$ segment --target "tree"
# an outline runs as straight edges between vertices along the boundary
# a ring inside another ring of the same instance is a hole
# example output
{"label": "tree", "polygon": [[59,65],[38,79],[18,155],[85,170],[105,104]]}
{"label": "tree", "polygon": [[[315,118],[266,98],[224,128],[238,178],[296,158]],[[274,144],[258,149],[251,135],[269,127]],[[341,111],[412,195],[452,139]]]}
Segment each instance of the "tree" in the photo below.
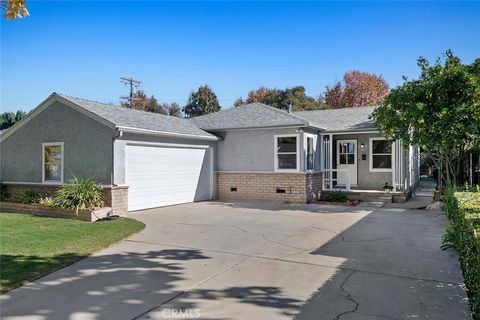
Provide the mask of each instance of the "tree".
{"label": "tree", "polygon": [[0,0],[0,5],[2,9],[4,12],[4,18],[9,19],[13,19],[22,18],[30,15],[26,7],[26,0]]}
{"label": "tree", "polygon": [[382,104],[389,90],[389,87],[383,77],[365,72],[354,70],[344,74],[343,83],[338,81],[332,86],[327,86],[324,94],[326,104],[332,108],[353,107]]}
{"label": "tree", "polygon": [[151,97],[147,99],[147,103],[144,109],[145,111],[162,114],[167,114],[167,112],[163,106],[164,105],[159,104],[156,98],[152,95]]}
{"label": "tree", "polygon": [[191,92],[189,99],[187,103],[183,108],[183,113],[188,117],[193,117],[215,112],[220,111],[221,107],[215,94],[212,90],[208,85],[198,87],[200,88],[195,92]]}
{"label": "tree", "polygon": [[447,51],[444,63],[439,59],[432,65],[424,58],[420,57],[417,62],[422,74],[415,80],[407,80],[388,94],[383,105],[375,110],[373,117],[387,138],[392,140],[401,139],[407,143],[420,145],[424,150],[430,154],[440,172],[442,180],[448,184],[461,184],[464,178],[463,167],[465,156],[465,149],[472,145],[478,144],[480,139],[480,73],[477,67],[480,63],[480,57],[471,65],[462,64],[459,58],[455,57],[451,51]]}
{"label": "tree", "polygon": [[327,87],[325,92],[324,94],[326,103],[329,107],[334,108],[341,108],[344,106],[343,97],[343,88],[341,82],[337,81],[332,87]]}
{"label": "tree", "polygon": [[140,110],[144,110],[146,109],[148,104],[149,104],[149,99],[146,94],[141,90],[139,90],[134,93],[133,94],[132,98],[132,102],[128,101],[123,101],[121,104],[122,107],[135,109]]}
{"label": "tree", "polygon": [[174,102],[170,103],[164,103],[160,106],[167,112],[165,113],[171,116],[182,117],[181,110],[181,109],[178,103]]}
{"label": "tree", "polygon": [[25,117],[27,113],[23,111],[19,110],[15,112],[17,113],[9,112],[5,112],[1,114],[0,115],[0,130],[3,130],[8,128],[12,126],[18,122],[23,118]]}
{"label": "tree", "polygon": [[306,95],[304,86],[295,86],[295,87],[283,89],[272,89],[261,87],[255,90],[249,91],[247,100],[244,102],[242,98],[238,98],[234,103],[235,106],[247,103],[259,102],[287,111],[291,105],[293,110],[293,111],[325,109],[325,105],[321,99],[316,99]]}

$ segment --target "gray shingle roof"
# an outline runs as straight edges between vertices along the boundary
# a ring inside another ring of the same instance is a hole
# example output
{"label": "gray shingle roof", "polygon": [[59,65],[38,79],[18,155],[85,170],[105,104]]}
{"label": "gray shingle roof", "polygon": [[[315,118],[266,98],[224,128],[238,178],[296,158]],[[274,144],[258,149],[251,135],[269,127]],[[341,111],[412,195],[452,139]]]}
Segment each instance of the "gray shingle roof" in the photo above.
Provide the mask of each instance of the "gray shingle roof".
{"label": "gray shingle roof", "polygon": [[186,119],[154,113],[131,109],[124,108],[110,104],[101,103],[96,101],[89,100],[78,98],[56,93],[59,97],[63,98],[108,121],[119,127],[127,127],[171,133],[175,134],[192,135],[201,137],[214,138],[214,136],[204,131]]}
{"label": "gray shingle roof", "polygon": [[369,107],[358,107],[352,108],[332,109],[309,111],[294,112],[294,114],[301,117],[309,120],[311,124],[313,124],[327,131],[353,131],[374,130],[378,129],[377,125],[369,117],[375,109],[374,105]]}
{"label": "gray shingle roof", "polygon": [[281,126],[304,126],[308,125],[308,120],[298,116],[261,103],[253,103],[231,108],[223,111],[222,111],[192,118],[188,119],[204,130],[209,130],[214,131],[219,130],[245,128],[270,127]]}

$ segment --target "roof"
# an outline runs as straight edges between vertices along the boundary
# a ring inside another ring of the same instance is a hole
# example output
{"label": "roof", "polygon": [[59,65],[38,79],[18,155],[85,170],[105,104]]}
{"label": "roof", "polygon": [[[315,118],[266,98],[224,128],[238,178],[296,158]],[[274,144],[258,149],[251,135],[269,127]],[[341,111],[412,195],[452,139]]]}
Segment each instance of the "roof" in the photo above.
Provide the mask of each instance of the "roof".
{"label": "roof", "polygon": [[335,109],[331,109],[308,111],[303,111],[290,113],[261,103],[252,103],[205,115],[188,119],[202,129],[212,131],[219,131],[232,129],[272,127],[291,126],[301,126],[314,127],[326,131],[333,131],[337,132],[346,131],[356,131],[379,130],[372,119],[368,119],[376,107],[362,107]]}
{"label": "roof", "polygon": [[253,103],[244,105],[213,113],[188,119],[200,128],[211,131],[218,131],[230,129],[255,128],[267,127],[290,126],[309,126],[308,120],[298,116],[270,106],[260,103]]}
{"label": "roof", "polygon": [[306,111],[294,112],[294,115],[307,119],[316,126],[320,127],[326,131],[332,131],[336,132],[347,131],[357,131],[378,130],[378,128],[374,121],[368,118],[375,109],[375,106],[370,106],[366,107],[359,107],[335,109],[330,109],[310,111]]}
{"label": "roof", "polygon": [[69,101],[95,115],[113,124],[120,129],[124,127],[143,130],[193,136],[210,138],[214,139],[216,137],[202,130],[187,120],[182,118],[154,113],[133,109],[124,108],[111,104],[100,103],[100,102],[73,97],[62,94],[54,93],[56,95]]}

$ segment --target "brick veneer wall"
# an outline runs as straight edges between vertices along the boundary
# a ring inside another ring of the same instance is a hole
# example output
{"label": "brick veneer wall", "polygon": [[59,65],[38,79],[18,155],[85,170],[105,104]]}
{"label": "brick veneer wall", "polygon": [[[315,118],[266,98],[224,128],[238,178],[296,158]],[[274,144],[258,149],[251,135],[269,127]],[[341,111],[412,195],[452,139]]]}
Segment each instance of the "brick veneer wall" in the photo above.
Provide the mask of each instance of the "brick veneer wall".
{"label": "brick veneer wall", "polygon": [[[103,194],[104,202],[105,206],[111,207],[113,214],[122,216],[126,216],[128,212],[128,186],[103,186]],[[38,193],[42,197],[52,196],[61,186],[57,185],[45,185],[33,183],[29,184],[22,184],[8,183],[2,185],[6,186],[6,190],[10,195],[14,195],[23,192],[27,190],[32,190]]]}
{"label": "brick veneer wall", "polygon": [[128,213],[128,186],[108,186],[103,189],[104,195],[105,205],[111,207],[113,214],[121,216],[126,216]]}
{"label": "brick veneer wall", "polygon": [[[312,174],[306,173],[251,172],[215,172],[216,190],[216,199],[223,201],[254,201],[271,202],[294,203],[306,203],[312,200],[313,193],[318,191],[321,185],[321,173],[315,173]],[[283,193],[277,192],[277,189],[286,191]],[[231,189],[236,187],[236,192]]]}
{"label": "brick veneer wall", "polygon": [[307,173],[306,176],[306,192],[307,202],[311,202],[318,194],[322,189],[322,173],[317,172],[315,173]]}

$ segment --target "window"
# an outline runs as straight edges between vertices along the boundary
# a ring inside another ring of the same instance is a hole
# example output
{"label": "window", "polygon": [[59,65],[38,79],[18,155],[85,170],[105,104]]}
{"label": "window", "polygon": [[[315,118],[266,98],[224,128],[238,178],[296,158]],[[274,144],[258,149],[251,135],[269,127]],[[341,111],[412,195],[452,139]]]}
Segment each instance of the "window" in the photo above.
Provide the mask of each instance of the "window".
{"label": "window", "polygon": [[44,143],[42,146],[43,156],[42,163],[43,167],[42,172],[43,176],[42,178],[44,183],[63,183],[63,143]]}
{"label": "window", "polygon": [[355,160],[356,150],[355,151],[356,143],[354,142],[339,142],[338,145],[339,150],[338,151],[338,164],[342,165],[347,164],[355,164]]}
{"label": "window", "polygon": [[298,171],[298,161],[299,163],[298,155],[299,157],[298,148],[298,135],[283,135],[279,136],[275,136],[275,171]]}
{"label": "window", "polygon": [[315,141],[314,136],[306,136],[306,170],[308,171],[312,171],[314,170],[315,152]]}
{"label": "window", "polygon": [[387,172],[391,171],[392,167],[392,143],[381,138],[370,138],[370,171]]}

